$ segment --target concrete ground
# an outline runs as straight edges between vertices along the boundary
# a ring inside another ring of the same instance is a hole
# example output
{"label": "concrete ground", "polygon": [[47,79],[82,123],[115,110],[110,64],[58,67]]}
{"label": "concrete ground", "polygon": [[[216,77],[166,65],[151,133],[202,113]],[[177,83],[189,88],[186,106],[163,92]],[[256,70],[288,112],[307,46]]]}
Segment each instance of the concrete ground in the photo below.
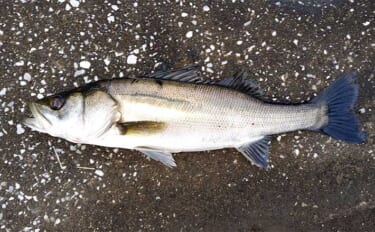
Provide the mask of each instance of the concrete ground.
{"label": "concrete ground", "polygon": [[[264,231],[375,231],[375,158],[374,147],[375,25],[373,0],[315,0],[247,1],[94,1],[63,0],[43,1],[26,0],[12,1],[0,0],[0,219],[0,231]],[[157,162],[148,160],[138,152],[75,144],[30,130],[21,125],[22,118],[30,114],[26,108],[25,102],[98,79],[139,75],[152,71],[161,61],[177,68],[197,62],[202,68],[201,77],[217,79],[224,78],[245,67],[251,71],[268,96],[280,102],[302,102],[324,88],[343,72],[354,69],[359,71],[360,92],[357,109],[359,119],[368,136],[367,144],[354,145],[345,143],[314,132],[298,132],[273,136],[270,154],[272,168],[267,171],[259,170],[233,149],[175,155],[178,167],[170,170]]]}

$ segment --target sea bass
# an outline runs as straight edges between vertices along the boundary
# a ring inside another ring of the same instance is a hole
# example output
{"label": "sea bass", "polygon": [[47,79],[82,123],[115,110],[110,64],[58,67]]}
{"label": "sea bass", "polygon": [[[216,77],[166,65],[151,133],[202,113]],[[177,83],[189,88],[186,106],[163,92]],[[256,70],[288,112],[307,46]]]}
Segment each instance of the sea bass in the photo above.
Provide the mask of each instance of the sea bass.
{"label": "sea bass", "polygon": [[171,153],[200,151],[227,148],[235,148],[256,166],[268,168],[270,135],[298,130],[308,130],[319,131],[334,138],[353,143],[365,143],[365,133],[358,128],[358,124],[353,108],[357,98],[359,85],[355,83],[357,72],[345,73],[319,95],[306,104],[290,105],[275,104],[262,100],[262,91],[256,83],[248,78],[247,72],[242,71],[233,76],[220,81],[205,81],[198,76],[193,66],[166,72],[160,71],[137,78],[129,78],[102,80],[68,91],[53,95],[28,104],[33,116],[24,120],[25,125],[35,130],[68,140],[72,142],[119,148],[134,149],[170,167],[177,166]]}

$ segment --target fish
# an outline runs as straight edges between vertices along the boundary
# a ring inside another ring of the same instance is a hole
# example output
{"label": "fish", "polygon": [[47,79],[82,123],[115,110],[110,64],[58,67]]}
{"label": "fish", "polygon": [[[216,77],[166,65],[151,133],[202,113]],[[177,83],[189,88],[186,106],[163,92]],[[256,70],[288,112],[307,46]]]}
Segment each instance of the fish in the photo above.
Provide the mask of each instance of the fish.
{"label": "fish", "polygon": [[297,104],[280,104],[268,101],[258,83],[251,79],[248,71],[242,70],[231,76],[219,81],[202,79],[198,74],[196,65],[167,71],[158,71],[133,78],[119,78],[99,80],[77,88],[48,96],[40,100],[33,101],[28,104],[33,117],[24,118],[23,124],[34,130],[77,143],[136,150],[153,159],[159,161],[169,167],[175,167],[176,163],[172,153],[193,152],[231,148],[235,148],[254,165],[264,169],[269,168],[269,148],[272,135],[299,130],[317,131],[337,139],[356,144],[366,142],[365,132],[361,130],[353,108],[357,100],[359,86],[356,82],[358,73],[354,71],[343,73],[329,86],[319,94],[305,103]]}

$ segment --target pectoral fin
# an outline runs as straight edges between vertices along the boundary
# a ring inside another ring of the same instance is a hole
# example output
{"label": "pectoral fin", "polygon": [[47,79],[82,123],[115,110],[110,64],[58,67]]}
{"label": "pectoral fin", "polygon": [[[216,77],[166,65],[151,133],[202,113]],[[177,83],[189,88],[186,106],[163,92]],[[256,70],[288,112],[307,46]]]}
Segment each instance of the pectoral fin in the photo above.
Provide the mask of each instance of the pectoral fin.
{"label": "pectoral fin", "polygon": [[148,149],[146,148],[137,148],[137,150],[141,152],[147,156],[157,161],[159,161],[165,165],[172,168],[172,167],[176,167],[176,164],[174,159],[171,153],[162,151]]}
{"label": "pectoral fin", "polygon": [[261,139],[254,142],[242,145],[242,146],[237,148],[237,150],[241,152],[245,157],[255,165],[261,168],[267,169],[269,160],[268,154],[269,150],[269,143],[271,139],[271,137],[270,136],[266,136]]}
{"label": "pectoral fin", "polygon": [[131,135],[138,134],[151,134],[161,132],[165,127],[165,123],[161,122],[151,121],[137,121],[133,122],[117,123],[117,127],[118,127],[121,133],[121,134],[126,135],[133,134]]}

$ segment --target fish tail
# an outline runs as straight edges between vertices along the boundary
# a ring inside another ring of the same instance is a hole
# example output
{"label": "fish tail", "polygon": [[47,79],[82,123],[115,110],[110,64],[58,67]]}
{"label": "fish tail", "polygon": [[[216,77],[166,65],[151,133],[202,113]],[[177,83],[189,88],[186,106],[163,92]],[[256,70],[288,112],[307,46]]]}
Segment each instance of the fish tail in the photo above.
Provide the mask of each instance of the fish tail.
{"label": "fish tail", "polygon": [[318,104],[326,108],[326,122],[318,129],[323,133],[337,139],[343,140],[352,143],[362,143],[366,141],[366,136],[363,131],[359,130],[358,121],[354,112],[353,107],[357,100],[359,88],[359,85],[355,83],[358,74],[355,70],[344,74],[320,94],[312,100],[312,103]]}

